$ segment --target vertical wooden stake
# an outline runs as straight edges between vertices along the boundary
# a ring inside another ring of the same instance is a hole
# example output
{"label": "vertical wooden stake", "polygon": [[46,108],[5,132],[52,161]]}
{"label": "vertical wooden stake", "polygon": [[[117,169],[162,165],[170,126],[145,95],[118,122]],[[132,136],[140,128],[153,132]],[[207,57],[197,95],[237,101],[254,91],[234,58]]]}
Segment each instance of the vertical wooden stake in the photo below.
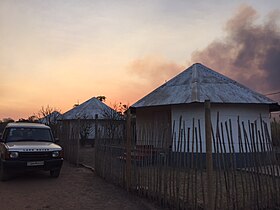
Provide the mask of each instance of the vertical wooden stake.
{"label": "vertical wooden stake", "polygon": [[126,187],[127,191],[130,191],[131,181],[131,141],[132,137],[131,132],[131,115],[130,108],[127,112],[127,123],[126,140],[127,138],[126,145]]}
{"label": "vertical wooden stake", "polygon": [[[98,140],[98,114],[95,114],[95,135],[94,142],[92,144],[92,148],[94,145],[94,167],[97,168],[98,168],[100,163],[98,162],[100,161],[99,158],[100,155],[98,149],[97,149],[99,144],[97,143],[99,143]],[[100,169],[95,170],[97,171]]]}
{"label": "vertical wooden stake", "polygon": [[213,195],[214,195],[212,183],[213,183],[213,169],[212,150],[211,123],[210,101],[211,100],[205,100],[205,130],[206,150],[206,159],[207,179],[207,209],[211,210],[215,209],[213,207]]}
{"label": "vertical wooden stake", "polygon": [[94,122],[95,128],[95,138],[93,143],[92,144],[92,148],[96,142],[97,140],[98,142],[98,114],[95,114],[95,118]]}
{"label": "vertical wooden stake", "polygon": [[[76,134],[76,138],[77,150],[76,162],[76,166],[79,166],[79,162],[80,162],[79,158],[80,148],[80,128],[81,130],[80,125],[81,127],[80,119],[78,119],[78,126],[76,125],[76,131],[75,129]],[[74,123],[75,126],[76,123]]]}

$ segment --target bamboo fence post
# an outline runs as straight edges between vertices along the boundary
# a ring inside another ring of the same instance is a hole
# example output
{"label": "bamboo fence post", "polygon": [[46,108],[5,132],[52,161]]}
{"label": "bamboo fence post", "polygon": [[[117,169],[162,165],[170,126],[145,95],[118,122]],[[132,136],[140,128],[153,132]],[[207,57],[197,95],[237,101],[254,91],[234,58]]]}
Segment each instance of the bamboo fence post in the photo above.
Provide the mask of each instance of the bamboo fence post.
{"label": "bamboo fence post", "polygon": [[[174,173],[174,153],[176,150],[175,143],[174,143],[176,138],[175,125],[175,120],[174,120],[172,132],[172,141],[170,155],[170,159],[169,166],[170,170],[169,175],[170,173],[169,180],[169,192],[170,200],[170,204],[174,204],[173,199],[174,201],[174,178],[175,180]],[[174,151],[173,153],[173,149],[174,147]]]}
{"label": "bamboo fence post", "polygon": [[213,208],[216,209],[218,208],[218,204],[219,198],[218,200],[219,192],[219,178],[221,177],[217,175],[220,175],[220,172],[218,167],[217,167],[219,163],[218,157],[217,146],[217,140],[215,134],[214,136],[214,131],[212,125],[211,123],[212,142],[214,153],[213,152],[215,159],[214,158],[215,168],[218,168],[218,170],[215,170],[215,195]]}
{"label": "bamboo fence post", "polygon": [[198,153],[198,140],[197,127],[195,127],[195,143],[196,147],[195,152],[196,153],[195,158],[195,178],[194,182],[195,188],[194,193],[195,191],[194,199],[195,203],[194,204],[195,209],[197,209],[198,205],[198,183],[197,178],[198,174],[197,176],[198,172],[197,174],[198,168],[198,156],[199,158]]}
{"label": "bamboo fence post", "polygon": [[191,204],[193,209],[195,201],[194,198],[195,197],[194,194],[195,194],[194,189],[194,152],[195,136],[195,121],[193,117],[192,122],[192,132],[191,149],[191,171],[190,169],[191,175]]}
{"label": "bamboo fence post", "polygon": [[165,149],[164,147],[164,155],[165,153],[164,157],[163,170],[163,185],[164,183],[163,189],[164,187],[163,192],[163,206],[166,206],[168,198],[169,198],[168,195],[168,170],[169,172],[168,164],[169,160],[168,162],[169,154],[169,143],[168,145],[169,140],[169,136],[167,136],[167,141],[168,141],[166,145],[167,145]]}
{"label": "bamboo fence post", "polygon": [[265,153],[265,158],[259,158],[262,159],[262,168],[263,168],[266,175],[267,176],[263,177],[265,180],[265,188],[267,192],[266,191],[266,196],[264,201],[268,202],[267,203],[266,209],[267,208],[270,206],[270,201],[272,197],[272,195],[270,185],[269,178],[270,180],[269,173],[269,168],[267,166],[267,158],[269,162],[269,158],[266,156],[266,152],[265,150],[263,129],[262,122],[262,117],[260,113],[260,126],[261,132],[259,129],[258,131],[259,139],[261,150],[262,157]]}
{"label": "bamboo fence post", "polygon": [[267,124],[264,122],[265,140],[266,140],[267,148],[268,152],[269,150],[269,155],[271,159],[272,169],[272,175],[274,187],[274,193],[276,197],[274,206],[275,205],[279,205],[278,201],[279,199],[279,181],[278,177],[280,176],[280,170],[278,165],[277,167],[277,160],[275,154],[273,150],[272,144],[272,140],[270,137],[268,130]]}
{"label": "bamboo fence post", "polygon": [[223,149],[226,157],[226,161],[224,163],[224,168],[225,174],[224,172],[225,180],[226,196],[227,208],[230,208],[230,180],[229,175],[230,177],[229,172],[229,162],[228,164],[229,159],[226,155],[230,153],[227,153],[225,142],[224,129],[222,121],[220,124],[221,128],[221,134]]}
{"label": "bamboo fence post", "polygon": [[182,193],[183,201],[183,206],[185,206],[186,201],[185,197],[186,191],[186,173],[188,172],[187,165],[187,154],[186,149],[187,145],[185,125],[185,121],[183,127],[184,127],[183,132],[183,138],[184,144],[183,155],[184,153],[183,160],[183,165],[184,169],[183,174],[183,189]]}
{"label": "bamboo fence post", "polygon": [[187,179],[187,198],[186,202],[189,203],[189,196],[190,192],[189,194],[190,188],[190,182],[191,166],[191,162],[190,147],[190,131],[191,131],[189,127],[188,129],[187,144],[187,162],[186,160],[187,166],[187,176],[188,174]]}
{"label": "bamboo fence post", "polygon": [[206,100],[204,106],[205,104],[205,129],[206,149],[206,159],[207,167],[206,165],[207,171],[207,209],[212,210],[213,208],[213,189],[212,185],[213,181],[213,167],[212,152],[212,148],[211,129],[211,119],[210,104],[210,100]]}
{"label": "bamboo fence post", "polygon": [[147,141],[147,145],[145,151],[145,157],[147,160],[147,194],[149,199],[152,199],[153,190],[152,181],[153,177],[152,173],[151,162],[152,155],[151,154],[151,146],[153,145],[154,141],[155,133],[155,129],[153,129],[151,133],[150,131],[149,134]]}
{"label": "bamboo fence post", "polygon": [[198,129],[199,137],[200,153],[200,171],[201,185],[202,201],[202,207],[205,208],[205,190],[203,176],[204,169],[203,158],[202,141],[201,131],[200,120],[198,120]]}
{"label": "bamboo fence post", "polygon": [[261,158],[262,153],[261,140],[260,130],[259,130],[257,121],[256,121],[254,122],[255,126],[256,144],[255,142],[256,148],[256,155],[258,164],[258,168],[257,170],[260,175],[259,178],[259,187],[261,195],[260,198],[260,202],[261,208],[264,208],[265,198],[267,198],[268,195],[269,197],[269,193],[265,192],[265,188],[266,188],[268,184],[266,182],[265,184],[266,178],[264,173],[266,173],[265,170],[265,164],[264,159],[266,158]]}
{"label": "bamboo fence post", "polygon": [[126,142],[126,187],[127,191],[130,191],[131,181],[131,114],[129,109],[127,112],[127,125]]}
{"label": "bamboo fence post", "polygon": [[[146,197],[148,197],[148,181],[149,183],[148,176],[148,159],[146,157],[142,157],[142,158],[144,162],[144,187],[143,185],[144,195]],[[146,135],[145,137],[143,149],[143,153],[140,154],[145,154],[146,152],[146,148],[148,144],[148,140],[149,140],[151,134],[150,133],[148,129],[147,130]]]}
{"label": "bamboo fence post", "polygon": [[98,116],[96,113],[95,118],[95,133],[94,144],[93,142],[94,146],[95,154],[94,153],[95,157],[95,168],[98,168],[99,162],[99,150],[98,146],[99,146],[98,142],[99,144],[98,139],[98,124],[97,126],[98,120]]}
{"label": "bamboo fence post", "polygon": [[[181,181],[183,177],[182,176],[183,173],[184,175],[182,159],[184,154],[183,151],[183,135],[184,131],[183,128],[180,129],[181,133],[180,144],[179,155],[180,153],[179,158],[179,178],[178,182],[179,188],[179,195],[178,193],[179,201],[179,209],[181,209],[182,197],[182,185]],[[184,122],[183,120],[182,126],[184,126]],[[183,208],[183,205],[182,206]]]}
{"label": "bamboo fence post", "polygon": [[[247,161],[248,165],[248,170],[247,170],[249,174],[249,179],[250,179],[249,183],[250,193],[249,191],[250,199],[250,205],[253,206],[255,202],[254,200],[255,198],[255,187],[254,189],[255,184],[254,169],[252,168],[253,164],[252,155],[253,154],[252,149],[250,145],[249,138],[250,132],[249,134],[249,136],[247,133],[244,122],[242,122],[243,131],[245,144],[245,150],[247,155],[249,155],[249,158],[245,158],[249,161]],[[250,126],[248,123],[248,131],[249,133],[250,131],[249,125]]]}
{"label": "bamboo fence post", "polygon": [[[241,131],[240,122],[240,118],[239,115],[237,120],[238,130],[238,137],[239,151],[239,155],[243,155],[241,157],[243,158],[244,157],[243,154],[242,139]],[[245,208],[245,189],[244,185],[245,185],[243,177],[243,174],[241,170],[240,173],[238,174],[240,174],[242,189],[242,200],[243,208]],[[242,168],[244,167],[242,162]]]}
{"label": "bamboo fence post", "polygon": [[236,152],[235,152],[233,136],[232,127],[231,119],[229,119],[230,138],[231,143],[232,147],[233,157],[233,176],[234,174],[233,183],[233,187],[235,195],[234,194],[235,202],[234,200],[235,208],[239,209],[238,193],[237,184],[237,175],[236,173],[237,169],[236,156]]}
{"label": "bamboo fence post", "polygon": [[254,170],[254,174],[256,178],[255,180],[256,180],[255,190],[256,194],[256,206],[259,210],[260,208],[260,182],[259,171],[257,159],[257,154],[255,138],[255,128],[256,130],[254,123],[250,123],[251,131],[251,141],[253,154]]}
{"label": "bamboo fence post", "polygon": [[[223,159],[222,147],[221,143],[219,125],[219,112],[217,112],[216,127],[216,129],[215,138],[214,138],[213,137],[213,141],[216,146],[216,151],[215,151],[216,155],[216,159],[215,163],[218,165],[214,166],[218,168],[218,172],[217,177],[218,177],[217,182],[218,187],[216,190],[218,191],[217,195],[217,199],[219,195],[219,208],[222,208],[223,202],[223,197],[222,199],[223,194],[223,190],[222,175],[221,170],[222,172],[222,166],[221,166],[223,163],[222,159]],[[215,143],[214,139],[216,140],[216,142]],[[215,149],[215,147],[213,148]]]}
{"label": "bamboo fence post", "polygon": [[78,119],[78,126],[75,121],[73,124],[74,128],[74,130],[73,135],[75,144],[74,147],[76,144],[77,151],[76,149],[75,165],[78,166],[79,166],[79,158],[80,142],[80,119]]}
{"label": "bamboo fence post", "polygon": [[[175,145],[175,152],[176,156],[175,161],[176,162],[175,167],[175,171],[176,175],[174,182],[176,179],[176,185],[175,183],[176,188],[175,192],[175,196],[174,200],[176,204],[176,208],[179,209],[180,206],[179,203],[180,200],[179,199],[180,179],[180,163],[179,159],[181,154],[180,148],[180,144],[182,137],[181,126],[182,128],[182,116],[180,116],[179,123],[178,132],[178,136],[177,145]],[[176,138],[175,141],[176,143]]]}

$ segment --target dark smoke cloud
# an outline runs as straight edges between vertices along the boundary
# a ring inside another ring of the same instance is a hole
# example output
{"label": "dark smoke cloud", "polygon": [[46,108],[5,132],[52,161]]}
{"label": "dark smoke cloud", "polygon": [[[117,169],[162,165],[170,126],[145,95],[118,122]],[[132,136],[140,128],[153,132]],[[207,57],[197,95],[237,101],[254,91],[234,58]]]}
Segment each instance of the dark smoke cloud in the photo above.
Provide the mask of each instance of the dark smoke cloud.
{"label": "dark smoke cloud", "polygon": [[223,74],[253,89],[262,93],[267,93],[280,90],[280,38],[279,27],[277,24],[279,20],[279,11],[271,12],[263,24],[257,22],[258,14],[252,7],[243,5],[234,17],[227,22],[225,27],[226,37],[222,40],[217,40],[213,42],[203,50],[194,52],[191,59],[192,63],[198,62],[202,63],[211,68],[218,71]]}

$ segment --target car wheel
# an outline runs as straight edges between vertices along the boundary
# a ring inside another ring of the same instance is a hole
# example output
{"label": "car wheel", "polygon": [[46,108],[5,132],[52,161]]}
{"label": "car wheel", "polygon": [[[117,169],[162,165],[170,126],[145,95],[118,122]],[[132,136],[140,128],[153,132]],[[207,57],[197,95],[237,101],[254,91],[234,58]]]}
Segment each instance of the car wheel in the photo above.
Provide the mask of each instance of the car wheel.
{"label": "car wheel", "polygon": [[55,178],[59,177],[60,173],[60,169],[55,169],[57,170],[51,170],[50,172],[50,176],[54,178]]}

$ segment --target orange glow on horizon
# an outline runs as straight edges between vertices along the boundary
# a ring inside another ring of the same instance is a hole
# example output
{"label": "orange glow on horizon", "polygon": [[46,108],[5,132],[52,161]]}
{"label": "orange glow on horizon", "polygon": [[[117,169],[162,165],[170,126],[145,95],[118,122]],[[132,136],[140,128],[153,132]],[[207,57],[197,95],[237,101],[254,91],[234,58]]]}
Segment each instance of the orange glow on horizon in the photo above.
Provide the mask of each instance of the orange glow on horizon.
{"label": "orange glow on horizon", "polygon": [[[63,113],[72,108],[77,101],[81,103],[95,96],[102,95],[107,96],[106,105],[112,105],[119,102],[131,105],[189,66],[193,53],[204,49],[215,40],[219,39],[223,40],[224,33],[223,28],[225,23],[233,15],[236,8],[244,3],[240,0],[217,4],[217,0],[194,3],[190,6],[188,1],[125,1],[119,4],[112,0],[96,2],[92,1],[38,1],[34,0],[26,1],[16,1],[2,0],[0,4],[0,38],[1,42],[0,55],[0,120],[10,117],[16,120],[20,118],[27,118],[37,113],[44,106],[54,107]],[[280,7],[275,3],[269,3],[257,1],[250,4],[262,15]]]}

